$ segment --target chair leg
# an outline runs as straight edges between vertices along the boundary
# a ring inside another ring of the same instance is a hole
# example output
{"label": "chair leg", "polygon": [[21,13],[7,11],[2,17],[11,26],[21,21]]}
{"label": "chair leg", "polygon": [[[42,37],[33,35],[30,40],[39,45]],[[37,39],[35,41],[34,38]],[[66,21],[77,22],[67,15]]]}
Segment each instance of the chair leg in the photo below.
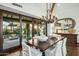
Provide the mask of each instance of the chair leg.
{"label": "chair leg", "polygon": [[42,55],[43,56],[45,56],[45,52],[43,50]]}

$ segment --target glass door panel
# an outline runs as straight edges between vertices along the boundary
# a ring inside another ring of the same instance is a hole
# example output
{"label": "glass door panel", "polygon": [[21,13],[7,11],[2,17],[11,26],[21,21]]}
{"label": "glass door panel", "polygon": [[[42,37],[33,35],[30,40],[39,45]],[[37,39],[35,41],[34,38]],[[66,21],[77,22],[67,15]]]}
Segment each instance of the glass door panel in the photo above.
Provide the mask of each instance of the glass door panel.
{"label": "glass door panel", "polygon": [[32,38],[32,24],[25,21],[26,22],[22,22],[22,40],[26,40],[26,41]]}
{"label": "glass door panel", "polygon": [[22,40],[26,40],[27,38],[27,34],[26,23],[22,22]]}
{"label": "glass door panel", "polygon": [[36,35],[40,35],[40,24],[34,24],[34,28],[33,33],[34,31],[34,37]]}
{"label": "glass door panel", "polygon": [[46,35],[46,24],[44,23],[42,24],[40,24],[40,35]]}
{"label": "glass door panel", "polygon": [[3,44],[3,49],[6,49],[17,46],[20,44],[19,40],[20,28],[20,22],[16,20],[7,18],[3,18],[3,37],[4,41]]}
{"label": "glass door panel", "polygon": [[27,23],[26,27],[27,29],[26,33],[27,31],[27,40],[31,39],[32,37],[32,24],[28,23]]}

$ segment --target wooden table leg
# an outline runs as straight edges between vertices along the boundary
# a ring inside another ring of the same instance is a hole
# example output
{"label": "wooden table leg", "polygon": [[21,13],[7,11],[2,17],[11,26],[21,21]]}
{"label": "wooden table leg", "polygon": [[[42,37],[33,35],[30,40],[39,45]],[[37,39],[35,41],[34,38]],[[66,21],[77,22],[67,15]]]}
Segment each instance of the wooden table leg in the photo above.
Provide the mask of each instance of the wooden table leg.
{"label": "wooden table leg", "polygon": [[45,52],[43,50],[42,55],[43,56],[45,56]]}

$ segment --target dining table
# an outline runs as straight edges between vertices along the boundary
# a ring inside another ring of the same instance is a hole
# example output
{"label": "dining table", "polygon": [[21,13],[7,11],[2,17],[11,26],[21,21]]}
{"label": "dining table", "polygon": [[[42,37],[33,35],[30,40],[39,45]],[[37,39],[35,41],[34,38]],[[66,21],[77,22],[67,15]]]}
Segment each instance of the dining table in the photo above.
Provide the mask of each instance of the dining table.
{"label": "dining table", "polygon": [[38,39],[35,39],[33,38],[27,41],[26,44],[32,47],[36,47],[35,48],[40,50],[42,52],[42,56],[45,56],[45,50],[46,50],[51,47],[55,45],[57,43],[65,38],[66,37],[56,37],[56,40],[55,37],[50,38],[52,39],[49,38],[45,41],[38,41]]}

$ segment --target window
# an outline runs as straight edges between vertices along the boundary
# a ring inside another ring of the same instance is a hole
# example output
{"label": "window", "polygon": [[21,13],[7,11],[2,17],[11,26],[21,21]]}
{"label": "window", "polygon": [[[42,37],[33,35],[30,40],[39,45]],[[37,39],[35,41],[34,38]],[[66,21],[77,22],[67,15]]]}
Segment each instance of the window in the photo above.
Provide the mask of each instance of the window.
{"label": "window", "polygon": [[3,18],[3,37],[4,41],[3,45],[3,49],[5,49],[13,47],[19,45],[19,40],[20,28],[20,22],[16,20],[9,18]]}

